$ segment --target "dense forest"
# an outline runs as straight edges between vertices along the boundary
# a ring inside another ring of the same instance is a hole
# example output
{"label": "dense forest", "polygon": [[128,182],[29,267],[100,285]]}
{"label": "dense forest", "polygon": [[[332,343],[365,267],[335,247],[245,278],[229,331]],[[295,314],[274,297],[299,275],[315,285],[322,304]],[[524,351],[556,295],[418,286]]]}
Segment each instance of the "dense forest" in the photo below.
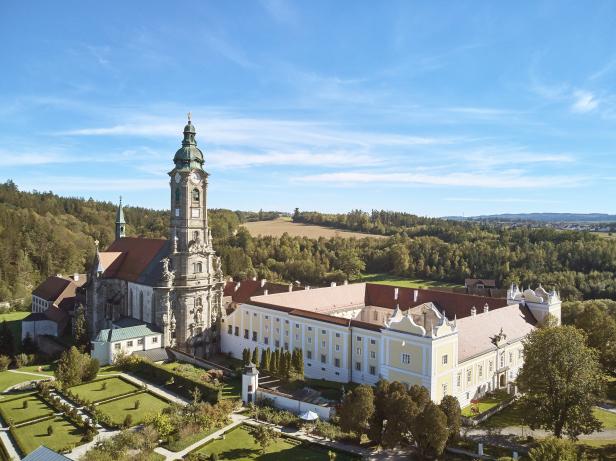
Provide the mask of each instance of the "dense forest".
{"label": "dense forest", "polygon": [[[460,222],[385,211],[366,213],[359,211],[338,215],[296,212],[293,217],[295,221],[388,235],[387,239],[364,238],[352,239],[339,237],[313,239],[302,237],[252,237],[240,224],[249,220],[277,218],[280,212],[247,212],[212,209],[209,214],[215,248],[221,257],[225,274],[240,278],[257,276],[266,279],[315,285],[356,278],[362,273],[386,273],[461,283],[467,277],[496,278],[503,287],[514,281],[526,286],[539,284],[559,289],[563,299],[616,298],[616,241],[598,238],[592,233],[525,228],[510,229],[469,222]],[[93,259],[95,238],[103,249],[113,240],[116,204],[78,198],[64,198],[48,192],[21,192],[11,181],[0,185],[0,301],[28,296],[32,288],[49,275],[58,273],[67,274],[84,271]],[[128,236],[163,237],[167,235],[168,212],[125,206]]]}

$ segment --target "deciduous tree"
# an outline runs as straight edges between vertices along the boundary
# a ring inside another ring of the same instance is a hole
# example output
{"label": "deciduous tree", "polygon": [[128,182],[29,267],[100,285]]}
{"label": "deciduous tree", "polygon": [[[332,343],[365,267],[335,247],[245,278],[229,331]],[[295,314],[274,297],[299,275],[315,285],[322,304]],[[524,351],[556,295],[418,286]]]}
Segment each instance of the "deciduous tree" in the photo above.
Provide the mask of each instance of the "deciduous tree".
{"label": "deciduous tree", "polygon": [[559,439],[564,433],[574,440],[581,434],[587,434],[600,429],[602,425],[593,414],[593,408],[602,392],[604,381],[598,359],[597,351],[587,346],[585,334],[580,330],[572,326],[558,326],[538,329],[532,332],[524,342],[524,365],[517,379],[518,386],[524,394],[520,401],[525,409],[526,421],[532,429],[541,428],[551,431]]}

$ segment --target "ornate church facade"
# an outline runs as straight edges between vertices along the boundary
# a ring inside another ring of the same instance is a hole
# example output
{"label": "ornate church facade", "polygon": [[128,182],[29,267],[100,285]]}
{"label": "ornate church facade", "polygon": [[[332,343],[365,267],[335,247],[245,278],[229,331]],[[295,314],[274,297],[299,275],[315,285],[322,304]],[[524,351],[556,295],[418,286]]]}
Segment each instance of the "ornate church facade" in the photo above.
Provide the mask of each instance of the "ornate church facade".
{"label": "ornate church facade", "polygon": [[213,250],[211,234],[208,223],[207,198],[208,174],[204,169],[204,157],[195,140],[196,131],[189,117],[181,147],[174,156],[174,168],[169,172],[170,200],[170,220],[169,239],[125,237],[125,221],[121,201],[116,216],[115,241],[103,251],[98,249],[85,290],[87,319],[95,343],[111,344],[112,338],[126,338],[125,343],[117,343],[109,353],[109,361],[121,350],[131,350],[139,345],[147,350],[147,338],[142,336],[144,331],[153,339],[157,333],[162,341],[157,347],[177,347],[199,356],[207,356],[218,350],[219,322],[222,314],[223,278],[220,260]]}

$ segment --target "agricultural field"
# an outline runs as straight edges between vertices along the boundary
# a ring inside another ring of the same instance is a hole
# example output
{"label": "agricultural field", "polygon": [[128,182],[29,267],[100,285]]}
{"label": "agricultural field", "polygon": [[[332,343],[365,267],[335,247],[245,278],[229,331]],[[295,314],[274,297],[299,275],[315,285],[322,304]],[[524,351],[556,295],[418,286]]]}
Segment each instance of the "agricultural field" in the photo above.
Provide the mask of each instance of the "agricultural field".
{"label": "agricultural field", "polygon": [[148,392],[144,392],[103,403],[97,406],[99,410],[111,417],[113,423],[118,425],[124,422],[126,415],[130,414],[132,418],[132,425],[137,425],[142,423],[146,416],[157,413],[169,406],[168,402]]}
{"label": "agricultural field", "polygon": [[390,285],[409,288],[463,288],[463,285],[449,282],[431,280],[419,279],[418,278],[412,279],[397,276],[389,274],[366,274],[357,279],[352,282],[363,282]]}
{"label": "agricultural field", "polygon": [[[219,439],[209,443],[200,449],[196,453],[210,455],[215,452],[220,461],[248,461],[255,460],[262,461],[290,459],[297,461],[325,461],[330,460],[327,449],[312,445],[304,444],[288,438],[279,437],[262,452],[260,446],[256,444],[248,428],[239,427],[226,433],[224,439]],[[347,461],[359,459],[347,453],[337,452],[336,461]]]}
{"label": "agricultural field", "polygon": [[274,220],[249,222],[241,225],[249,231],[252,236],[270,236],[279,237],[286,233],[293,237],[300,237],[317,238],[321,237],[328,238],[336,237],[359,238],[373,237],[374,238],[386,238],[385,236],[368,234],[313,225],[294,223],[287,218],[279,218]]}

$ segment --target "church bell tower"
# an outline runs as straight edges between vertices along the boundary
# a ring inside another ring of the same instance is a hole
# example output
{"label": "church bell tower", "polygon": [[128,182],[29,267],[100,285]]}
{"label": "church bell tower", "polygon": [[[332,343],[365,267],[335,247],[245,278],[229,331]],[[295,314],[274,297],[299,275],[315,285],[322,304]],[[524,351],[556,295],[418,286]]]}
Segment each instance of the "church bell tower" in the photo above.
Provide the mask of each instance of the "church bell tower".
{"label": "church bell tower", "polygon": [[175,338],[177,346],[183,348],[196,355],[208,355],[217,348],[218,322],[221,316],[223,280],[219,259],[213,250],[211,234],[208,226],[207,199],[208,173],[203,169],[204,157],[195,140],[196,132],[189,114],[187,123],[184,128],[182,145],[173,158],[175,166],[170,173],[170,199],[171,205],[170,228],[170,237],[172,244],[171,264],[174,275],[173,282],[174,302],[173,309],[176,323]]}

